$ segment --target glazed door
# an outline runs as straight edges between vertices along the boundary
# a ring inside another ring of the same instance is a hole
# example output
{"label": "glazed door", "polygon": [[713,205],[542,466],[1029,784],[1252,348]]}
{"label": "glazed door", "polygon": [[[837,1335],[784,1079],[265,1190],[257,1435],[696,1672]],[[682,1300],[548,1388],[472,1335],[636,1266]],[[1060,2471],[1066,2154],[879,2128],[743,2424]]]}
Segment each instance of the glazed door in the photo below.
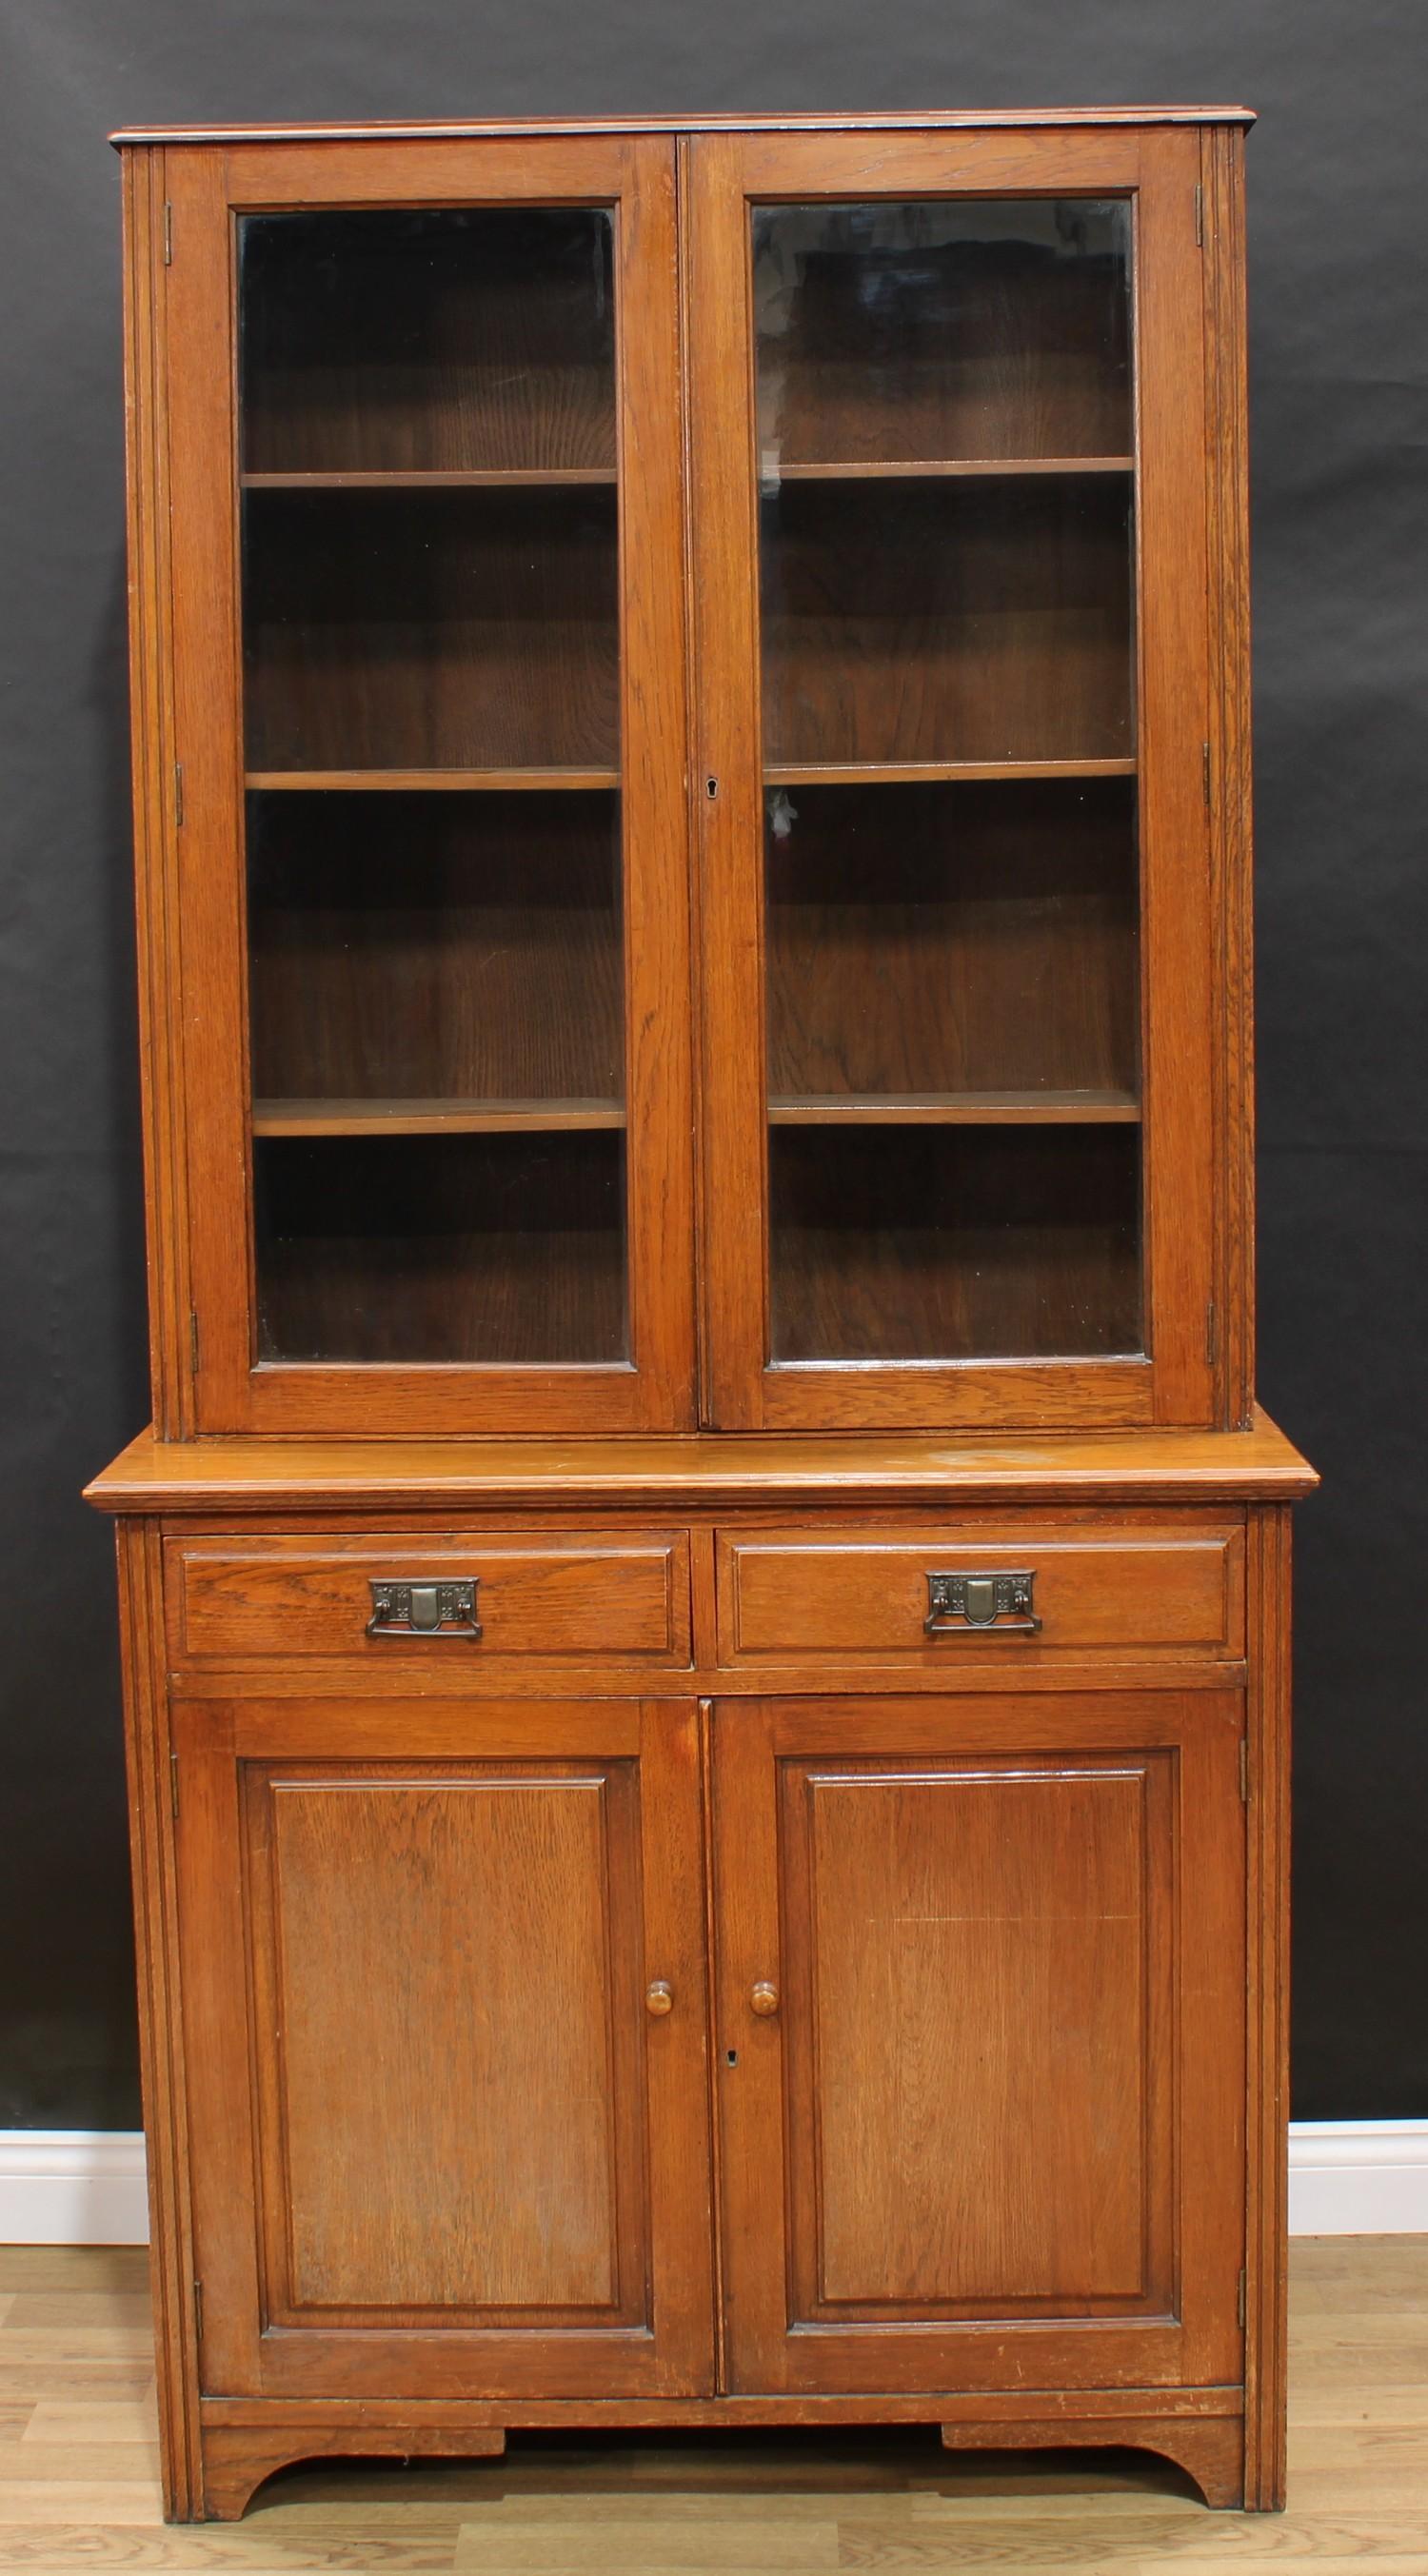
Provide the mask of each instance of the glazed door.
{"label": "glazed door", "polygon": [[181,1939],[203,2389],[228,2394],[343,2398],[572,2397],[706,2392],[712,2383],[705,1997],[695,1716],[682,1705],[340,1705],[190,1702],[176,1710]]}
{"label": "glazed door", "polygon": [[731,2388],[789,2393],[1230,2384],[1242,2376],[1236,2281],[1244,2258],[1244,1847],[1238,1694],[1211,1691],[748,1703],[716,1712],[714,1760],[718,1965],[715,2023]]}
{"label": "glazed door", "polygon": [[691,407],[700,745],[710,1417],[727,1427],[1133,1424],[1214,1419],[1212,1166],[1216,1086],[1211,975],[1203,299],[1198,137],[1163,131],[707,136],[690,143]]}
{"label": "glazed door", "polygon": [[167,349],[173,605],[172,839],[180,918],[191,1281],[192,1414],[200,1431],[401,1433],[675,1428],[691,1419],[693,1329],[682,553],[673,144],[592,138],[185,150],[168,156],[165,260],[154,257]]}

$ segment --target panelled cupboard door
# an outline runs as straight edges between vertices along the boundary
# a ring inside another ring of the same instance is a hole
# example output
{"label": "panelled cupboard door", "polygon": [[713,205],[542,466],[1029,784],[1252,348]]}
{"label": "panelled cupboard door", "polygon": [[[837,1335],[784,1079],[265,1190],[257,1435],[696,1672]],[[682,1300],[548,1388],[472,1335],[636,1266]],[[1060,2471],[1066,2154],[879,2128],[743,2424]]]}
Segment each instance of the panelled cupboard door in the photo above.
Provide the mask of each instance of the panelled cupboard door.
{"label": "panelled cupboard door", "polygon": [[697,1736],[691,1707],[632,1703],[462,1708],[205,1701],[176,1709],[181,1948],[205,2392],[295,2397],[608,2397],[706,2393],[712,2385],[711,2232]]}
{"label": "panelled cupboard door", "polygon": [[1212,1327],[1216,1057],[1208,768],[1206,409],[1199,138],[1189,131],[1128,129],[700,136],[687,141],[690,402],[701,881],[709,1409],[721,1427],[1118,1425],[1215,1419]]}
{"label": "panelled cupboard door", "polygon": [[1237,2282],[1244,2246],[1244,1845],[1238,1694],[1186,1693],[744,1703],[715,1711],[716,2087],[720,2123],[729,2386],[790,2393],[1234,2384],[1242,2374]]}
{"label": "panelled cupboard door", "polygon": [[154,184],[150,285],[161,319],[167,410],[158,469],[169,510],[173,692],[164,793],[180,916],[169,955],[182,1078],[174,1105],[191,1237],[192,1353],[184,1316],[178,1390],[200,1432],[619,1432],[692,1420],[693,1291],[684,626],[674,145],[669,138],[576,137],[171,147]]}

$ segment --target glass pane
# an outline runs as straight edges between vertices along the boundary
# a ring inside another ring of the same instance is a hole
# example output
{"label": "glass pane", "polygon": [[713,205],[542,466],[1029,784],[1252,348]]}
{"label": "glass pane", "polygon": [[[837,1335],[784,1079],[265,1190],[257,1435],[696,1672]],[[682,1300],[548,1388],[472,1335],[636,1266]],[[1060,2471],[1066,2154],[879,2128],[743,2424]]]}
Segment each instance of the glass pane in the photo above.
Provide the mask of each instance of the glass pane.
{"label": "glass pane", "polygon": [[1141,1348],[1139,997],[1130,222],[1123,201],[942,201],[755,208],[752,233],[758,412],[770,1174],[770,1351],[775,1362],[1099,1355]]}
{"label": "glass pane", "polygon": [[239,226],[249,970],[259,1357],[263,1359],[510,1364],[617,1362],[626,1356],[618,568],[612,225],[606,210],[517,208],[250,216]]}

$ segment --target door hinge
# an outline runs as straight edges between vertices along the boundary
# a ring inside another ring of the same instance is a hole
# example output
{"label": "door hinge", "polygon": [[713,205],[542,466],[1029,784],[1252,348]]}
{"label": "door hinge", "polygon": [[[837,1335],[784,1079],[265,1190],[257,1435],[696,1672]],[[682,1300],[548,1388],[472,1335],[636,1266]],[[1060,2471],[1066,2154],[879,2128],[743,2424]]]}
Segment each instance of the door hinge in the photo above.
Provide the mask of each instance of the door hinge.
{"label": "door hinge", "polygon": [[196,2343],[200,2346],[203,2338],[203,2286],[201,2280],[195,2279],[192,2286]]}
{"label": "door hinge", "polygon": [[1247,2288],[1246,2271],[1242,2268],[1238,2276],[1237,2316],[1238,2328],[1243,2332],[1246,2324],[1247,2302]]}
{"label": "door hinge", "polygon": [[175,1749],[170,1754],[171,1780],[171,1813],[176,1820],[179,1815],[179,1756]]}
{"label": "door hinge", "polygon": [[1216,1365],[1219,1353],[1217,1304],[1214,1300],[1209,1300],[1206,1309],[1205,1356],[1207,1365],[1212,1367]]}
{"label": "door hinge", "polygon": [[1249,1798],[1249,1780],[1248,1741],[1247,1736],[1240,1739],[1239,1752],[1239,1770],[1240,1792],[1242,1801],[1247,1807]]}
{"label": "door hinge", "polygon": [[1203,247],[1203,185],[1197,182],[1194,193],[1195,201],[1195,235],[1197,246]]}
{"label": "door hinge", "polygon": [[190,1342],[191,1374],[198,1375],[201,1366],[200,1347],[200,1326],[197,1308],[190,1308]]}
{"label": "door hinge", "polygon": [[173,211],[171,202],[165,201],[163,213],[163,262],[165,266],[172,265],[173,235]]}
{"label": "door hinge", "polygon": [[174,807],[176,828],[182,829],[184,825],[184,780],[182,763],[176,761],[174,765]]}
{"label": "door hinge", "polygon": [[1211,811],[1212,801],[1212,759],[1210,742],[1206,740],[1202,746],[1202,772],[1204,805],[1207,812]]}

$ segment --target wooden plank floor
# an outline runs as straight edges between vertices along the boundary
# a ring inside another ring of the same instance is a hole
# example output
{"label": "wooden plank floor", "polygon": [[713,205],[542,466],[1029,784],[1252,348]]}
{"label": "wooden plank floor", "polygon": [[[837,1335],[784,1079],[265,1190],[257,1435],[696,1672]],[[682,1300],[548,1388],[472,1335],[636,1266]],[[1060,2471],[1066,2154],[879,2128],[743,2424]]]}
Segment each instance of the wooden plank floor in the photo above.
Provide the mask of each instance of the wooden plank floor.
{"label": "wooden plank floor", "polygon": [[820,2576],[836,2570],[1061,2571],[1061,2576],[1208,2576],[1210,2571],[1311,2570],[1315,2576],[1428,2576],[1428,2237],[1298,2241],[1292,2259],[1290,2510],[1284,2518],[1208,2514],[1178,2471],[1132,2454],[945,2457],[931,2433],[674,2437],[522,2437],[503,2462],[289,2470],[261,2491],[243,2524],[167,2530],[159,2519],[145,2257],[139,2251],[0,2248],[0,2570],[230,2570],[249,2576],[299,2576],[302,2570],[462,2571],[464,2576],[657,2576],[662,2571],[734,2571],[734,2576]]}

